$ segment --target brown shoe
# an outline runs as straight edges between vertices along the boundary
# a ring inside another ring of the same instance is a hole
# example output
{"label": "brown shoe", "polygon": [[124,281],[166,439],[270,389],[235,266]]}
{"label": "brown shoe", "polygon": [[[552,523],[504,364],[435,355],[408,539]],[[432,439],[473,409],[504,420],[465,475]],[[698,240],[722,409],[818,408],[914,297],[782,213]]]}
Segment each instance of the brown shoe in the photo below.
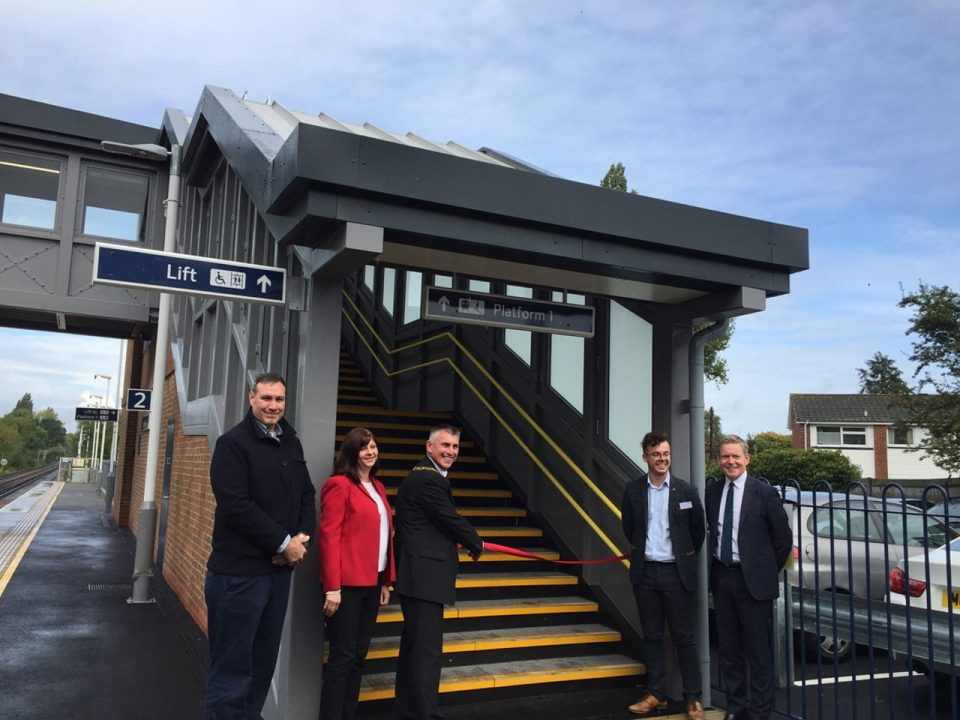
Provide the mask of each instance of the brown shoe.
{"label": "brown shoe", "polygon": [[659,700],[656,696],[648,693],[647,695],[628,707],[629,711],[637,715],[646,715],[655,711],[664,710],[667,706],[667,702]]}
{"label": "brown shoe", "polygon": [[705,715],[704,708],[701,702],[696,700],[691,700],[686,703],[686,716],[688,720],[705,720]]}

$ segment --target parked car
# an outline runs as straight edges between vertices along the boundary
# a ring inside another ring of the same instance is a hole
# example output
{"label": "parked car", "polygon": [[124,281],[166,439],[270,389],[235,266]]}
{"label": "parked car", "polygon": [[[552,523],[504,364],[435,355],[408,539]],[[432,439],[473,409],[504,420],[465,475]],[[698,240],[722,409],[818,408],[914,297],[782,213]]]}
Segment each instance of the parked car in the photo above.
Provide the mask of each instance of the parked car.
{"label": "parked car", "polygon": [[[960,634],[960,537],[939,548],[914,554],[899,561],[889,574],[889,600],[891,604],[904,605],[928,611],[920,614],[921,623],[915,615],[909,624],[916,640],[923,641],[937,637],[950,639]],[[950,656],[945,647],[934,648],[919,657],[911,658],[911,667],[929,675],[931,661],[935,671],[948,675],[957,671],[950,662]]]}
{"label": "parked car", "polygon": [[938,520],[946,523],[956,530],[960,531],[960,498],[951,498],[947,501],[933,505],[926,510],[927,514],[934,517]]}
{"label": "parked car", "polygon": [[840,594],[876,600],[878,613],[886,596],[889,572],[905,556],[926,548],[940,547],[958,534],[945,525],[917,508],[902,501],[831,493],[793,492],[787,493],[784,503],[795,538],[792,562],[788,563],[787,578],[792,585],[815,593],[815,601],[820,604],[818,615],[821,621],[815,644],[823,658],[841,660],[851,653],[851,642],[830,632],[833,608],[842,612],[842,602],[834,602]]}

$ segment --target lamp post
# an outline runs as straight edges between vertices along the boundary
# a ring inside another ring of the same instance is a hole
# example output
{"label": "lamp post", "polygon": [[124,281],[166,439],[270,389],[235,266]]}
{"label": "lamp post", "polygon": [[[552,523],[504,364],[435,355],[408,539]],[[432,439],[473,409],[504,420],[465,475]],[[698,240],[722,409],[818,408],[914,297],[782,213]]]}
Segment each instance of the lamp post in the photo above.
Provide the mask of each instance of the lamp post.
{"label": "lamp post", "polygon": [[[107,427],[108,423],[103,423],[100,440],[100,448],[98,454],[98,471],[102,476],[102,468],[105,445]],[[112,376],[96,373],[93,379],[105,379],[107,382],[107,388],[104,397],[104,407],[110,407],[110,387]]]}
{"label": "lamp post", "polygon": [[[158,510],[154,498],[156,494],[160,432],[163,409],[163,395],[170,316],[171,294],[160,291],[157,330],[155,342],[151,406],[148,421],[148,448],[146,464],[143,501],[139,513],[132,596],[127,602],[134,603],[154,602],[150,592],[150,579],[153,573],[154,535],[156,530]],[[181,145],[173,144],[170,150],[155,144],[132,145],[103,140],[100,147],[109,152],[158,161],[170,160],[168,191],[165,202],[164,253],[174,253],[177,222],[180,203],[180,173]]]}

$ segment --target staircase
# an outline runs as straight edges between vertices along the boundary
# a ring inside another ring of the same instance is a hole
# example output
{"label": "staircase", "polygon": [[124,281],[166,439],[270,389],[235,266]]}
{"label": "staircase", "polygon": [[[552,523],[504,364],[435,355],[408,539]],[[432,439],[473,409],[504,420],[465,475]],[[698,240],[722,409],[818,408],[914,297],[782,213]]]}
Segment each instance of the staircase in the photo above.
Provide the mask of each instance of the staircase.
{"label": "staircase", "polygon": [[[644,671],[642,664],[625,654],[620,632],[606,624],[599,607],[577,576],[548,561],[522,559],[501,553],[485,552],[477,563],[461,550],[461,572],[457,580],[457,605],[445,608],[444,667],[441,682],[441,704],[529,694],[540,695],[574,689],[596,689],[614,683],[635,685]],[[453,420],[449,414],[393,411],[383,407],[347,353],[341,354],[337,423],[338,444],[350,427],[363,426],[375,433],[380,451],[380,478],[392,498],[405,475],[425,454],[425,442],[431,426]],[[560,557],[511,490],[471,440],[464,435],[459,457],[450,474],[452,491],[460,513],[471,520],[484,540],[519,548],[553,560]],[[402,617],[399,602],[392,602],[379,612],[377,630],[368,654],[360,697],[362,716],[384,711],[394,696],[395,663],[398,654]]]}

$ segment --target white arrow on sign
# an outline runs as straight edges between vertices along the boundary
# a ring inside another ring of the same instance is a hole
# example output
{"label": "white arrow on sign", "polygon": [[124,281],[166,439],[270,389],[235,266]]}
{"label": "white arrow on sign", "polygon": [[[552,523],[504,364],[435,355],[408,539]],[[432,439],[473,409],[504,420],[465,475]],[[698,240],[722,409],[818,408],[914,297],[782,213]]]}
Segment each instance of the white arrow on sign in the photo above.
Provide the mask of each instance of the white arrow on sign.
{"label": "white arrow on sign", "polygon": [[442,296],[438,301],[442,312],[446,313],[449,306],[450,302],[446,296]]}
{"label": "white arrow on sign", "polygon": [[266,293],[268,289],[272,284],[270,280],[266,275],[262,275],[256,282],[260,287],[262,293]]}

